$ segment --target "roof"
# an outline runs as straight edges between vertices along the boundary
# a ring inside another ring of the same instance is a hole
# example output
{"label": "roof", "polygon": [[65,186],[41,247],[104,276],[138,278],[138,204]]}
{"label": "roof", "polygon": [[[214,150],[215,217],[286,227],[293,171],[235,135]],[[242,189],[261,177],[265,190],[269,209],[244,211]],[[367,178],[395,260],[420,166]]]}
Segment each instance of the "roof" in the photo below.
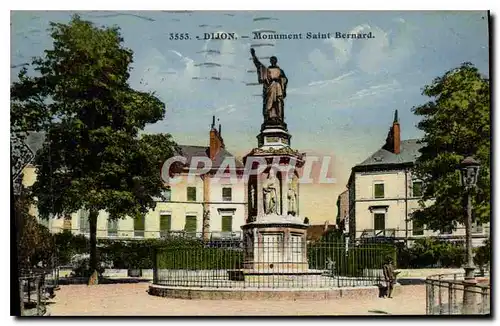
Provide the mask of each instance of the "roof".
{"label": "roof", "polygon": [[316,241],[320,240],[323,235],[327,232],[335,229],[337,227],[333,224],[328,224],[326,232],[325,230],[325,224],[318,224],[316,225],[310,225],[307,230],[307,240]]}
{"label": "roof", "polygon": [[[209,158],[209,147],[203,146],[179,145],[180,151],[182,152],[178,153],[187,159],[186,165],[190,165],[193,157],[204,157]],[[234,157],[234,155],[229,152],[225,149],[221,148],[215,157],[213,161],[212,167],[216,168],[220,167],[224,160],[228,157]],[[239,159],[235,158],[235,168],[244,168],[243,163]]]}
{"label": "roof", "polygon": [[410,139],[401,141],[400,152],[399,154],[395,154],[383,148],[381,148],[361,163],[354,167],[366,167],[382,165],[399,164],[413,164],[420,155],[419,150],[425,145],[420,143],[418,139]]}

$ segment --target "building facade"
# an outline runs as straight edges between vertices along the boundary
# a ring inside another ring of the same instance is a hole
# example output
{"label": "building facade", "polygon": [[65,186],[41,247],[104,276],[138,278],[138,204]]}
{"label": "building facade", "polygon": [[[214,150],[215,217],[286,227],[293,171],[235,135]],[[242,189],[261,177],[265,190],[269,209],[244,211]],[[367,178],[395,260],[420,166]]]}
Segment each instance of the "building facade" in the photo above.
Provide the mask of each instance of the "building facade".
{"label": "building facade", "polygon": [[[109,220],[107,212],[103,211],[99,213],[97,224],[97,238],[122,238],[127,239],[158,238],[177,233],[190,234],[194,236],[201,236],[218,238],[239,237],[241,231],[240,227],[245,223],[247,204],[245,185],[240,177],[235,184],[233,175],[241,176],[243,172],[243,164],[226,150],[219,125],[218,131],[212,122],[210,134],[209,146],[200,146],[180,145],[178,155],[185,158],[186,162],[182,169],[176,172],[175,176],[178,181],[171,185],[163,194],[163,199],[158,198],[156,208],[150,211],[142,218],[133,218],[129,217],[117,220]],[[75,234],[89,235],[88,211],[80,210],[64,218],[52,218],[48,220],[39,219],[40,223],[46,226],[54,233],[69,230]],[[190,171],[191,160],[196,157],[209,158],[212,162],[212,170],[202,175],[193,175]],[[36,181],[36,168],[28,165],[23,172],[23,186],[31,186]],[[235,162],[233,167],[226,169],[223,174],[216,174],[219,168],[227,158]],[[38,216],[35,206],[30,210],[34,216]]]}
{"label": "building facade", "polygon": [[348,234],[349,232],[349,192],[350,191],[346,190],[345,191],[341,193],[338,197],[337,202],[337,210],[338,212],[336,222],[337,226],[341,229],[346,233]]}
{"label": "building facade", "polygon": [[[419,201],[422,197],[423,183],[411,172],[415,162],[419,155],[419,149],[423,146],[416,139],[400,140],[400,126],[396,111],[395,118],[383,147],[361,163],[353,167],[348,183],[348,194],[349,238],[354,239],[378,237],[388,237],[410,242],[419,238],[432,236],[452,240],[463,240],[465,236],[465,229],[463,225],[459,225],[457,229],[451,232],[434,232],[412,220],[412,213],[419,209]],[[473,246],[480,246],[489,234],[489,225],[480,226],[476,224],[473,228]],[[425,204],[431,204],[432,200]]]}

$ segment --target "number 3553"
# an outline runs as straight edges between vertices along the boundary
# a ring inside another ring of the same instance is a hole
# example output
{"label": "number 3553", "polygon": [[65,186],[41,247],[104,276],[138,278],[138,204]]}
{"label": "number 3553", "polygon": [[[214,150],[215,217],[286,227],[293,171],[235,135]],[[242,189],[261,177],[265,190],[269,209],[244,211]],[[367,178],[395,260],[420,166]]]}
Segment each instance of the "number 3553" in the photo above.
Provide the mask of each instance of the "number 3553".
{"label": "number 3553", "polygon": [[169,40],[186,40],[190,39],[189,34],[187,33],[169,33]]}

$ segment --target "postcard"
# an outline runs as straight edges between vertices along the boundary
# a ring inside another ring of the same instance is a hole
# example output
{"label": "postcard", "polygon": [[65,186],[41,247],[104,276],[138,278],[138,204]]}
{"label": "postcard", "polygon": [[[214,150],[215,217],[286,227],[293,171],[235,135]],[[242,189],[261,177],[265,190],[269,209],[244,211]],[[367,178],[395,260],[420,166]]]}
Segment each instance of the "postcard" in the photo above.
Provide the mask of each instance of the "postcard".
{"label": "postcard", "polygon": [[13,253],[17,274],[12,276],[12,314],[25,316],[92,316],[353,315],[490,315],[491,122],[490,79],[490,13],[486,11],[15,11],[11,12],[11,138]]}

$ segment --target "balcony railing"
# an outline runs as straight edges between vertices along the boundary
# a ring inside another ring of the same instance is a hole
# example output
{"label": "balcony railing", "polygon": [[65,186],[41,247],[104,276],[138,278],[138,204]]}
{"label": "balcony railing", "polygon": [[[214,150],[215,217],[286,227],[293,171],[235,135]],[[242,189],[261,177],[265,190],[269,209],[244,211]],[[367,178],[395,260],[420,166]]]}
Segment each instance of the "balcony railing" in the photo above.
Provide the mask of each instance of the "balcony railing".
{"label": "balcony railing", "polygon": [[366,229],[362,231],[361,238],[380,237],[395,237],[396,231],[396,229],[386,229],[380,230],[370,229]]}

